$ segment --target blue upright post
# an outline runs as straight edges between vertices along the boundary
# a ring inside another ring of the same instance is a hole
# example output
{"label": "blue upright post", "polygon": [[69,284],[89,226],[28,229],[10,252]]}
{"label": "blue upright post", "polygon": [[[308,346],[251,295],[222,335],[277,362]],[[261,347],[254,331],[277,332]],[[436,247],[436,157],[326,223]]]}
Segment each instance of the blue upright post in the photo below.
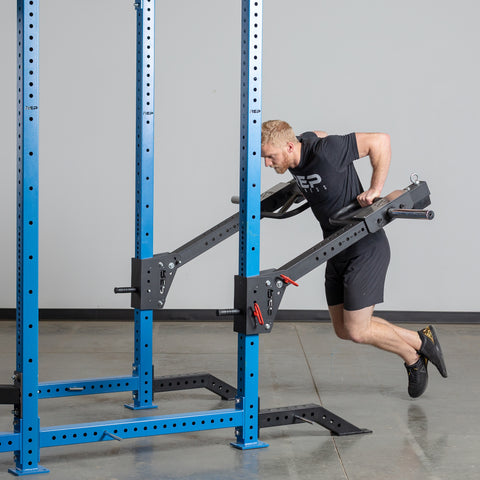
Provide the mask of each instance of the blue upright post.
{"label": "blue upright post", "polygon": [[17,350],[15,380],[21,391],[21,404],[16,406],[14,413],[14,432],[20,434],[20,448],[15,453],[16,468],[8,470],[13,474],[20,475],[49,472],[39,465],[40,450],[38,406],[38,224],[39,154],[38,150],[39,140],[39,74],[38,70],[39,34],[39,0],[17,0],[17,104],[18,112],[16,121],[17,125],[17,307],[16,312]]}
{"label": "blue upright post", "polygon": [[[261,77],[262,43],[262,0],[242,0],[242,50],[241,89],[241,129],[240,192],[239,263],[239,275],[245,277],[255,276],[259,274],[260,219],[261,161]],[[238,368],[236,408],[244,411],[243,425],[236,429],[236,441],[233,446],[243,449],[266,447],[267,444],[258,440],[258,420],[259,402],[258,389],[259,371],[258,367],[259,345],[259,334],[252,335],[238,334]]]}
{"label": "blue upright post", "polygon": [[[137,12],[137,16],[136,107],[136,248],[135,255],[137,259],[149,258],[153,256],[153,208],[154,164],[154,34],[155,0],[137,0],[134,4]],[[126,406],[133,409],[141,409],[156,408],[153,404],[153,368],[152,363],[153,312],[135,309],[135,356],[133,364],[133,375],[138,377],[138,390],[133,392],[133,404]]]}

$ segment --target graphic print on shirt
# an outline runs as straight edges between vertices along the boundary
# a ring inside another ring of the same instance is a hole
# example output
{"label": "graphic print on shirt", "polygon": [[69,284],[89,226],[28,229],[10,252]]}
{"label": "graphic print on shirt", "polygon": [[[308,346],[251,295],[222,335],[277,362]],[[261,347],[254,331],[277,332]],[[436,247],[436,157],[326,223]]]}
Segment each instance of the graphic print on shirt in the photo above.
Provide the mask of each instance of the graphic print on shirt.
{"label": "graphic print on shirt", "polygon": [[326,184],[322,184],[322,177],[318,174],[312,174],[307,176],[297,175],[293,175],[298,185],[302,190],[310,192],[319,192],[320,189],[327,190]]}

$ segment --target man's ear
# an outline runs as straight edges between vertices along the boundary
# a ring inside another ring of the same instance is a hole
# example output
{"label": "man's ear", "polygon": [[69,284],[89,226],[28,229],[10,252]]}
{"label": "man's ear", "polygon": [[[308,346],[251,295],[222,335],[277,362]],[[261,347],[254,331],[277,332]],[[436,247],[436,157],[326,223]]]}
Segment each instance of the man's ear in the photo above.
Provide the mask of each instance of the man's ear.
{"label": "man's ear", "polygon": [[287,151],[288,153],[292,153],[294,150],[294,143],[292,142],[287,142]]}

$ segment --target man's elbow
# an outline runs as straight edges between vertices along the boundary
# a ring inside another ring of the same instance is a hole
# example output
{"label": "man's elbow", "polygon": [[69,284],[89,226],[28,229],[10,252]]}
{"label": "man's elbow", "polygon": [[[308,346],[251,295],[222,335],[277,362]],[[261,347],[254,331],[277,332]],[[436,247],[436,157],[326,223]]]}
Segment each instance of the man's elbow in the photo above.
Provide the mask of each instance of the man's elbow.
{"label": "man's elbow", "polygon": [[390,135],[387,133],[377,133],[376,137],[376,142],[378,146],[385,148],[390,148],[391,144]]}
{"label": "man's elbow", "polygon": [[383,149],[390,150],[391,148],[391,142],[390,135],[386,133],[379,133],[378,135],[378,139],[377,141],[379,146]]}

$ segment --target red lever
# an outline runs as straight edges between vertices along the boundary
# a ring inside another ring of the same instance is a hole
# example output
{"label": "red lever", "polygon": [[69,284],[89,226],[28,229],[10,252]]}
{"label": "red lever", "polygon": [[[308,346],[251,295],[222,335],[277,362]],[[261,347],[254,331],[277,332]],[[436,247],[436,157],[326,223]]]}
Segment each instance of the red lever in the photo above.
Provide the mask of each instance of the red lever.
{"label": "red lever", "polygon": [[282,274],[280,276],[286,284],[291,284],[295,286],[299,286],[300,285],[288,277]]}
{"label": "red lever", "polygon": [[254,307],[253,314],[257,319],[257,320],[260,325],[264,325],[264,322],[262,314],[260,308],[256,302],[254,302]]}

